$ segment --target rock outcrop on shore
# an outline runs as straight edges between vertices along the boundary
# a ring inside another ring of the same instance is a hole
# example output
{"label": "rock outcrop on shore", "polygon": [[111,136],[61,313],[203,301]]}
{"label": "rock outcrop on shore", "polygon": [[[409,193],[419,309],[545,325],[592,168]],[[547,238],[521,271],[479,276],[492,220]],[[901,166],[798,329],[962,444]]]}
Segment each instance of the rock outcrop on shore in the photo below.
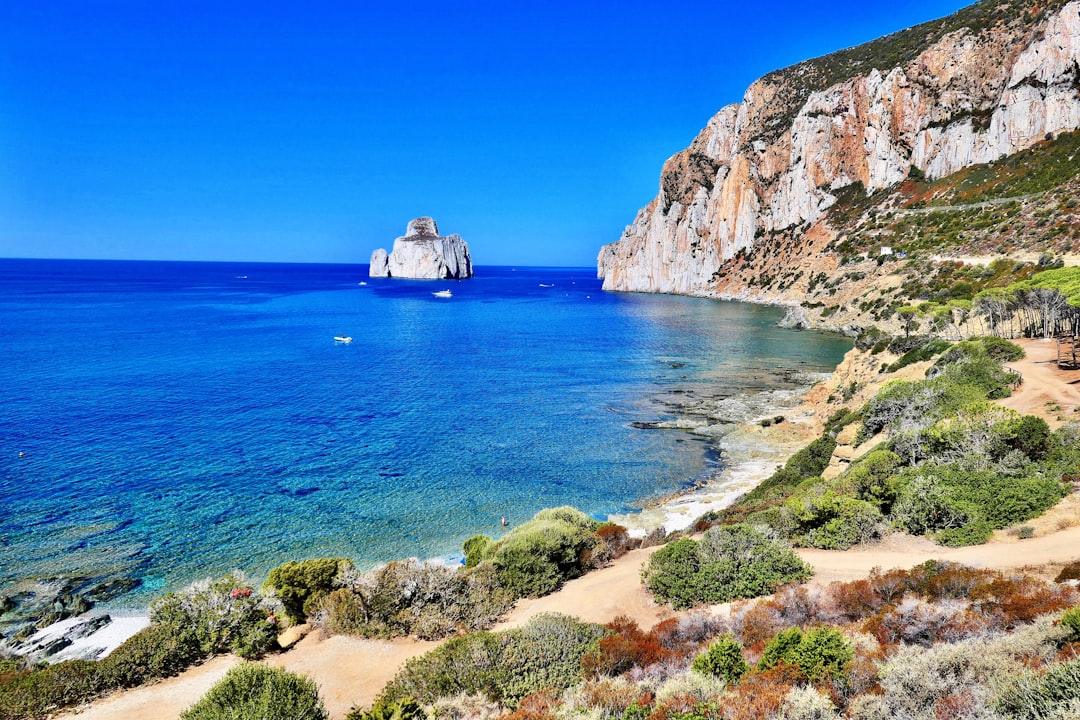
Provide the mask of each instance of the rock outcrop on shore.
{"label": "rock outcrop on shore", "polygon": [[773,72],[752,84],[740,102],[721,109],[687,149],[671,157],[663,166],[658,196],[642,210],[617,242],[602,247],[598,257],[598,273],[608,290],[706,294],[729,263],[773,233],[790,232],[797,244],[845,191],[864,197],[913,177],[940,178],[976,164],[987,163],[1028,148],[1050,136],[1080,127],[1080,1],[1052,0],[1037,7],[1014,0],[984,0],[948,18],[918,26],[864,45]]}
{"label": "rock outcrop on shore", "polygon": [[462,279],[472,277],[473,271],[468,246],[458,234],[440,236],[435,220],[430,217],[420,217],[409,222],[406,234],[396,239],[389,254],[382,248],[375,250],[371,256],[369,276],[424,279]]}

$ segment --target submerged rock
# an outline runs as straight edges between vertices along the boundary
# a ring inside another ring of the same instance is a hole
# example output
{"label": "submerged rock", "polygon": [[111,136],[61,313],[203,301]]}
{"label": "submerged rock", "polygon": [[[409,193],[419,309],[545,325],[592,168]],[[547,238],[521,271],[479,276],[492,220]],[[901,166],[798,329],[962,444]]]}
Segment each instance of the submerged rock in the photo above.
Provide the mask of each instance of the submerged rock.
{"label": "submerged rock", "polygon": [[369,273],[370,277],[388,277],[426,279],[459,279],[473,277],[472,265],[468,247],[459,235],[440,236],[434,219],[430,217],[420,217],[409,222],[406,235],[395,239],[391,254],[380,248],[372,253]]}

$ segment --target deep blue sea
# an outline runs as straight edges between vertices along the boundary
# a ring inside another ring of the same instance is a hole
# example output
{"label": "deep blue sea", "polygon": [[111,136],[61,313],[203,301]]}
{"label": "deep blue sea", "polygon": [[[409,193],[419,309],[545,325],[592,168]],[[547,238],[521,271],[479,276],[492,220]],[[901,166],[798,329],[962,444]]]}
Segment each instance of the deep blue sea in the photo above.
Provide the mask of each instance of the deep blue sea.
{"label": "deep blue sea", "polygon": [[[140,586],[114,602],[135,608],[162,591],[239,567],[257,578],[284,560],[327,555],[352,557],[361,567],[401,557],[452,557],[475,532],[499,535],[501,516],[520,523],[542,508],[570,503],[599,518],[639,506],[714,471],[720,456],[703,441],[683,432],[635,429],[630,423],[662,419],[669,393],[704,382],[734,394],[790,384],[790,371],[829,372],[851,343],[838,337],[776,328],[781,312],[774,308],[670,296],[604,293],[591,269],[480,267],[471,281],[368,280],[366,265],[0,260],[0,587],[30,577],[137,578]],[[352,344],[335,343],[338,334],[352,336]],[[443,288],[453,292],[447,300],[432,295]]]}

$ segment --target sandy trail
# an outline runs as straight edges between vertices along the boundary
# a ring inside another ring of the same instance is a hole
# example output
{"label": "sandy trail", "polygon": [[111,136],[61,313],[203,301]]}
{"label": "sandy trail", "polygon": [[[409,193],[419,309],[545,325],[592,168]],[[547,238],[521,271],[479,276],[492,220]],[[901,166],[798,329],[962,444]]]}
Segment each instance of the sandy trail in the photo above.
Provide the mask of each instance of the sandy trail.
{"label": "sandy trail", "polygon": [[[1063,529],[1050,529],[1041,536],[1022,541],[999,536],[987,545],[961,548],[943,548],[926,539],[896,535],[876,545],[844,551],[800,550],[801,556],[815,568],[814,584],[863,578],[873,569],[909,568],[930,559],[949,560],[978,567],[1007,569],[1080,560],[1080,504],[1074,495],[1055,509]],[[438,645],[406,638],[388,641],[340,637],[323,638],[317,631],[302,639],[291,651],[266,659],[271,664],[310,676],[319,684],[332,719],[341,720],[353,705],[368,706],[404,663]],[[518,627],[540,612],[560,612],[601,623],[626,614],[645,629],[676,613],[653,602],[640,584],[639,569],[656,548],[632,551],[604,568],[567,583],[560,591],[546,597],[521,601],[497,629]],[[240,660],[233,656],[217,657],[174,678],[110,696],[64,716],[86,720],[175,720]],[[999,402],[1021,412],[1039,415],[1055,426],[1063,424],[1059,417],[1074,418],[1080,405],[1080,373],[1058,370],[1054,341],[1020,341],[1029,356],[1010,365],[1024,374],[1024,385],[1011,397]],[[1050,403],[1056,403],[1062,410],[1050,410]]]}
{"label": "sandy trail", "polygon": [[[1080,407],[1080,371],[1061,370],[1056,366],[1057,353],[1055,341],[1046,339],[1013,341],[1022,346],[1028,355],[1020,361],[1007,363],[1008,366],[1020,372],[1023,377],[1023,384],[1008,398],[998,401],[1002,405],[1026,414],[1033,414],[1044,418],[1053,427],[1058,427],[1068,420],[1080,420],[1077,411]],[[1050,409],[1055,404],[1060,407],[1060,411]]]}

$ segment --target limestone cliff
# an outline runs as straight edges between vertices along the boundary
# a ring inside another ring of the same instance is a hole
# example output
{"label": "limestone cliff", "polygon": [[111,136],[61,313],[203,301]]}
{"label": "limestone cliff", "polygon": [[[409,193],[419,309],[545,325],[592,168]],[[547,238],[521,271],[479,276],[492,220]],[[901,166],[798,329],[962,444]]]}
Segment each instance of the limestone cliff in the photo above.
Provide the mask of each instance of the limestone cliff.
{"label": "limestone cliff", "polygon": [[467,245],[459,235],[440,236],[434,218],[422,217],[410,221],[405,235],[396,239],[389,254],[382,248],[375,250],[371,257],[369,273],[370,277],[386,277],[428,279],[468,278],[473,276],[471,259]]}
{"label": "limestone cliff", "polygon": [[845,189],[865,196],[897,185],[910,176],[939,178],[978,163],[987,163],[1030,147],[1051,135],[1080,128],[1080,1],[985,0],[944,19],[909,29],[874,42],[772,73],[750,85],[741,102],[721,109],[687,148],[664,163],[658,196],[640,212],[618,241],[601,248],[597,267],[605,289],[713,295],[712,283],[723,276],[740,251],[751,252],[764,236],[784,232],[820,251],[824,245],[802,235],[834,205]]}

